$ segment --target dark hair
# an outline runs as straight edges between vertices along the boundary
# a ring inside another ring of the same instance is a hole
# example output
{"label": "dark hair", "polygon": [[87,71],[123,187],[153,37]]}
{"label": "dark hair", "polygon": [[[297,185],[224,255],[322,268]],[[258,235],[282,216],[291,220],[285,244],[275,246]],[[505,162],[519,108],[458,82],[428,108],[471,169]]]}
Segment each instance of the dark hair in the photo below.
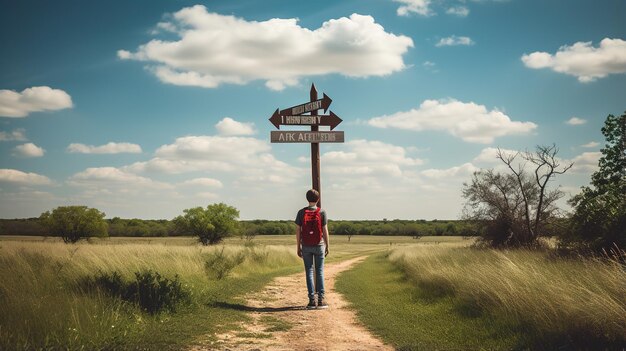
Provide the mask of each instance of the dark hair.
{"label": "dark hair", "polygon": [[306,198],[309,202],[313,202],[317,203],[320,197],[320,195],[318,191],[314,189],[309,189],[306,194]]}

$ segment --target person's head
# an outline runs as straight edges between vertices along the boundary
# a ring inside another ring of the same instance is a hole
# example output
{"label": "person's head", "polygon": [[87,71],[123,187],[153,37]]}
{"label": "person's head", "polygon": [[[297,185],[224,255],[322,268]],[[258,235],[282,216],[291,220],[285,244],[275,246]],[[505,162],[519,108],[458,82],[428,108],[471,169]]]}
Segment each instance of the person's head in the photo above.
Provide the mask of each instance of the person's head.
{"label": "person's head", "polygon": [[309,189],[306,194],[306,198],[309,203],[317,203],[319,200],[320,195],[318,191],[314,189]]}

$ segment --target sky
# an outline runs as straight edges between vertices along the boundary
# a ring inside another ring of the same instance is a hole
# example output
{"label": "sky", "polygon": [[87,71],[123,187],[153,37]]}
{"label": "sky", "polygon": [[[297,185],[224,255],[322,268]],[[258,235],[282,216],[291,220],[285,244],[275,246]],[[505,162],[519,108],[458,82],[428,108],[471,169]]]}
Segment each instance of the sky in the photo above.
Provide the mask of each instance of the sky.
{"label": "sky", "polygon": [[[345,132],[345,143],[320,143],[322,203],[330,219],[458,219],[464,206],[462,188],[476,170],[491,168],[504,170],[495,156],[497,148],[510,152],[532,150],[538,145],[557,145],[561,164],[575,163],[573,168],[550,183],[567,194],[560,203],[567,212],[566,200],[590,182],[590,174],[596,169],[604,139],[600,131],[607,114],[621,115],[626,109],[626,2],[619,0],[470,0],[216,1],[156,0],[146,1],[0,1],[0,218],[35,217],[58,206],[81,205],[98,208],[110,218],[172,219],[188,208],[222,202],[239,208],[242,219],[292,219],[305,202],[304,194],[311,186],[310,144],[270,143],[270,131],[277,129],[267,120],[274,111],[307,102],[312,84],[332,99],[330,110],[344,120],[335,130]],[[280,130],[307,130],[300,126],[282,126]]]}

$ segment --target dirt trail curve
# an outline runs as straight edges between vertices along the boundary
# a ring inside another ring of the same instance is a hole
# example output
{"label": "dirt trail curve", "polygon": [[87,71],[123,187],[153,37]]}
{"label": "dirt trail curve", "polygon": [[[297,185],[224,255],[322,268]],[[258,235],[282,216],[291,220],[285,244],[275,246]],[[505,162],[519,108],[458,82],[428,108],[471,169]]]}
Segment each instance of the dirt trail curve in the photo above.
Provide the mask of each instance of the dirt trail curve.
{"label": "dirt trail curve", "polygon": [[[249,311],[252,322],[241,325],[241,330],[217,335],[218,341],[211,345],[190,347],[192,351],[209,350],[229,350],[236,351],[269,350],[273,351],[284,350],[330,350],[335,351],[380,350],[394,350],[389,346],[384,344],[358,323],[354,312],[348,309],[346,300],[334,290],[335,279],[338,274],[364,259],[364,256],[334,264],[325,264],[325,277],[326,299],[331,308],[324,310],[306,310],[304,306],[306,302],[306,288],[304,272],[275,279],[260,292],[246,297],[245,306],[237,306]],[[291,328],[284,328],[285,322]]]}

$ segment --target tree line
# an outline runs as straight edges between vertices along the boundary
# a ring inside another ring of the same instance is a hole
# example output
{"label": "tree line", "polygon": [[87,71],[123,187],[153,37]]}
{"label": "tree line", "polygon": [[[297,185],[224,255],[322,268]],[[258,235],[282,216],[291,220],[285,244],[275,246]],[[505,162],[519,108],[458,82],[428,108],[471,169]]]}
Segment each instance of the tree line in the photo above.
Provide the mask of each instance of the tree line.
{"label": "tree line", "polygon": [[[415,236],[473,236],[478,234],[477,226],[469,221],[455,220],[393,220],[329,220],[329,230],[334,235],[385,235],[396,236],[400,235]],[[190,230],[185,230],[177,226],[174,220],[161,219],[157,220],[133,219],[114,218],[102,220],[106,225],[106,233],[98,236],[123,237],[168,237],[196,235]],[[259,235],[294,235],[297,227],[292,220],[239,220],[236,227],[230,235],[248,237],[253,237]],[[14,219],[0,219],[0,235],[49,236],[55,236],[41,218]]]}

